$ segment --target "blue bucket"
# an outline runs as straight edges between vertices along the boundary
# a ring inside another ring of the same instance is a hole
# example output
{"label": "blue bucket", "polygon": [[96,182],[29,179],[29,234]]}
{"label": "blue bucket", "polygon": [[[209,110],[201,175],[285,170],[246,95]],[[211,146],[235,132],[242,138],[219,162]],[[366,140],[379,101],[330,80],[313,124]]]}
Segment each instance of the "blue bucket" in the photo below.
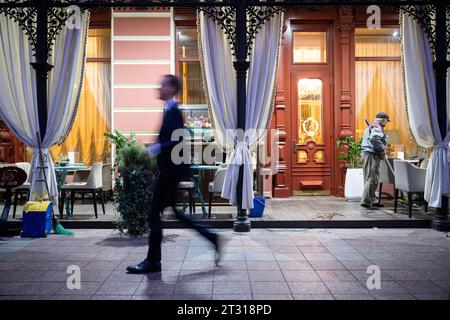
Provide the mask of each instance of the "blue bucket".
{"label": "blue bucket", "polygon": [[253,200],[254,204],[254,208],[250,210],[250,214],[249,217],[262,217],[264,212],[265,204],[266,199],[264,197],[258,196],[253,198],[255,199]]}
{"label": "blue bucket", "polygon": [[45,211],[33,211],[23,212],[23,228],[22,237],[45,237],[51,233],[52,227],[52,203],[50,203]]}

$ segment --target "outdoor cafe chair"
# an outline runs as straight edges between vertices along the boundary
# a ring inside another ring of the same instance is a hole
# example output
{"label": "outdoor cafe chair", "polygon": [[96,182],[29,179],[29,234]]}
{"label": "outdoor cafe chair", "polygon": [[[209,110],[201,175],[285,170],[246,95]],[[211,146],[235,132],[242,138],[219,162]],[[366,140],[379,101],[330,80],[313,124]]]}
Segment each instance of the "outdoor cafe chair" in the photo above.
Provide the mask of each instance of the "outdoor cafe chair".
{"label": "outdoor cafe chair", "polygon": [[61,188],[61,198],[59,210],[61,219],[63,215],[63,211],[66,194],[66,192],[71,192],[71,210],[73,213],[73,209],[75,197],[75,193],[91,193],[93,198],[93,203],[94,207],[95,217],[98,218],[97,209],[97,194],[100,194],[103,213],[105,215],[105,209],[103,195],[103,190],[102,171],[103,163],[96,163],[92,165],[88,178],[86,182],[75,182],[64,184]]}
{"label": "outdoor cafe chair", "polygon": [[[407,161],[403,160],[394,160],[395,186],[394,212],[397,212],[398,196],[399,190],[406,191],[408,196],[409,218],[413,217],[412,216],[412,193],[423,193],[424,191],[425,185],[426,169],[417,167],[413,165]],[[426,201],[424,201],[425,208],[425,212],[429,211],[428,210],[428,205]]]}
{"label": "outdoor cafe chair", "polygon": [[26,172],[27,176],[27,179],[25,183],[13,189],[14,193],[13,217],[14,219],[16,215],[16,211],[18,200],[19,195],[26,194],[28,198],[30,191],[30,178],[31,164],[27,162],[18,162],[14,164],[12,164],[22,169]]}
{"label": "outdoor cafe chair", "polygon": [[211,215],[212,199],[214,195],[214,194],[222,192],[225,176],[227,168],[226,166],[221,166],[216,172],[213,181],[209,183],[208,188],[209,195],[208,208],[208,216],[210,220]]}

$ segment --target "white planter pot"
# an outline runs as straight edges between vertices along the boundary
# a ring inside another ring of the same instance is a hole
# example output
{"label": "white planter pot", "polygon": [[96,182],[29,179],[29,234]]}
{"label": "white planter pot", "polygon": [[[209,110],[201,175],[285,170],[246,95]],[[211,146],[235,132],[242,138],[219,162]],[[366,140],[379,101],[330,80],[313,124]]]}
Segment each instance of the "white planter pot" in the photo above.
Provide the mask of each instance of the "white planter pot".
{"label": "white planter pot", "polygon": [[346,199],[354,201],[360,201],[362,196],[364,187],[363,170],[362,168],[348,168],[346,174],[344,194]]}

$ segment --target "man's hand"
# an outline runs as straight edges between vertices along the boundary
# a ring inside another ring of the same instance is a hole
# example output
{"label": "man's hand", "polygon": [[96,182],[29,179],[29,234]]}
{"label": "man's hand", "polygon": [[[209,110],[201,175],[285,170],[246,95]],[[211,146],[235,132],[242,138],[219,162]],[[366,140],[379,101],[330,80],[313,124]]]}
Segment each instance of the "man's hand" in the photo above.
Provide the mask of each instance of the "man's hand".
{"label": "man's hand", "polygon": [[161,149],[161,144],[159,143],[157,143],[150,146],[146,149],[147,153],[150,157],[154,157],[160,153]]}

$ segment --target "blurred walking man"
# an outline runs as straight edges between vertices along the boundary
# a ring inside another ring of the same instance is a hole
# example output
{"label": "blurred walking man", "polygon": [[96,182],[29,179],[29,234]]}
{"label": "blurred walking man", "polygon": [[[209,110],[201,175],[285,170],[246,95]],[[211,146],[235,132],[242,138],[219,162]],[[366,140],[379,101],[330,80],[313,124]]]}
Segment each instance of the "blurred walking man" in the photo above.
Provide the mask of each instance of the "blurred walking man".
{"label": "blurred walking man", "polygon": [[216,251],[216,265],[220,257],[219,250],[219,243],[217,234],[211,232],[205,227],[200,225],[176,209],[177,191],[177,187],[180,181],[185,180],[191,177],[191,173],[190,164],[183,163],[179,164],[174,163],[171,155],[173,147],[183,141],[172,141],[172,135],[175,130],[184,129],[183,117],[174,98],[180,89],[180,83],[178,77],[171,75],[165,75],[162,80],[161,86],[159,90],[161,100],[165,101],[165,109],[162,126],[160,130],[158,142],[150,147],[148,150],[150,156],[157,156],[157,163],[159,174],[154,187],[152,204],[150,216],[149,247],[147,258],[139,264],[130,266],[126,269],[129,273],[161,272],[161,252],[162,232],[161,219],[160,215],[166,207],[171,206],[177,218],[195,229],[213,244]]}
{"label": "blurred walking man", "polygon": [[384,128],[389,121],[389,117],[385,112],[381,112],[376,115],[375,121],[369,124],[364,133],[362,144],[363,175],[364,177],[364,189],[361,201],[361,206],[367,209],[377,209],[384,206],[379,203],[375,203],[375,191],[378,185],[380,172],[380,163],[385,158],[385,154],[387,142],[387,137],[384,132]]}

